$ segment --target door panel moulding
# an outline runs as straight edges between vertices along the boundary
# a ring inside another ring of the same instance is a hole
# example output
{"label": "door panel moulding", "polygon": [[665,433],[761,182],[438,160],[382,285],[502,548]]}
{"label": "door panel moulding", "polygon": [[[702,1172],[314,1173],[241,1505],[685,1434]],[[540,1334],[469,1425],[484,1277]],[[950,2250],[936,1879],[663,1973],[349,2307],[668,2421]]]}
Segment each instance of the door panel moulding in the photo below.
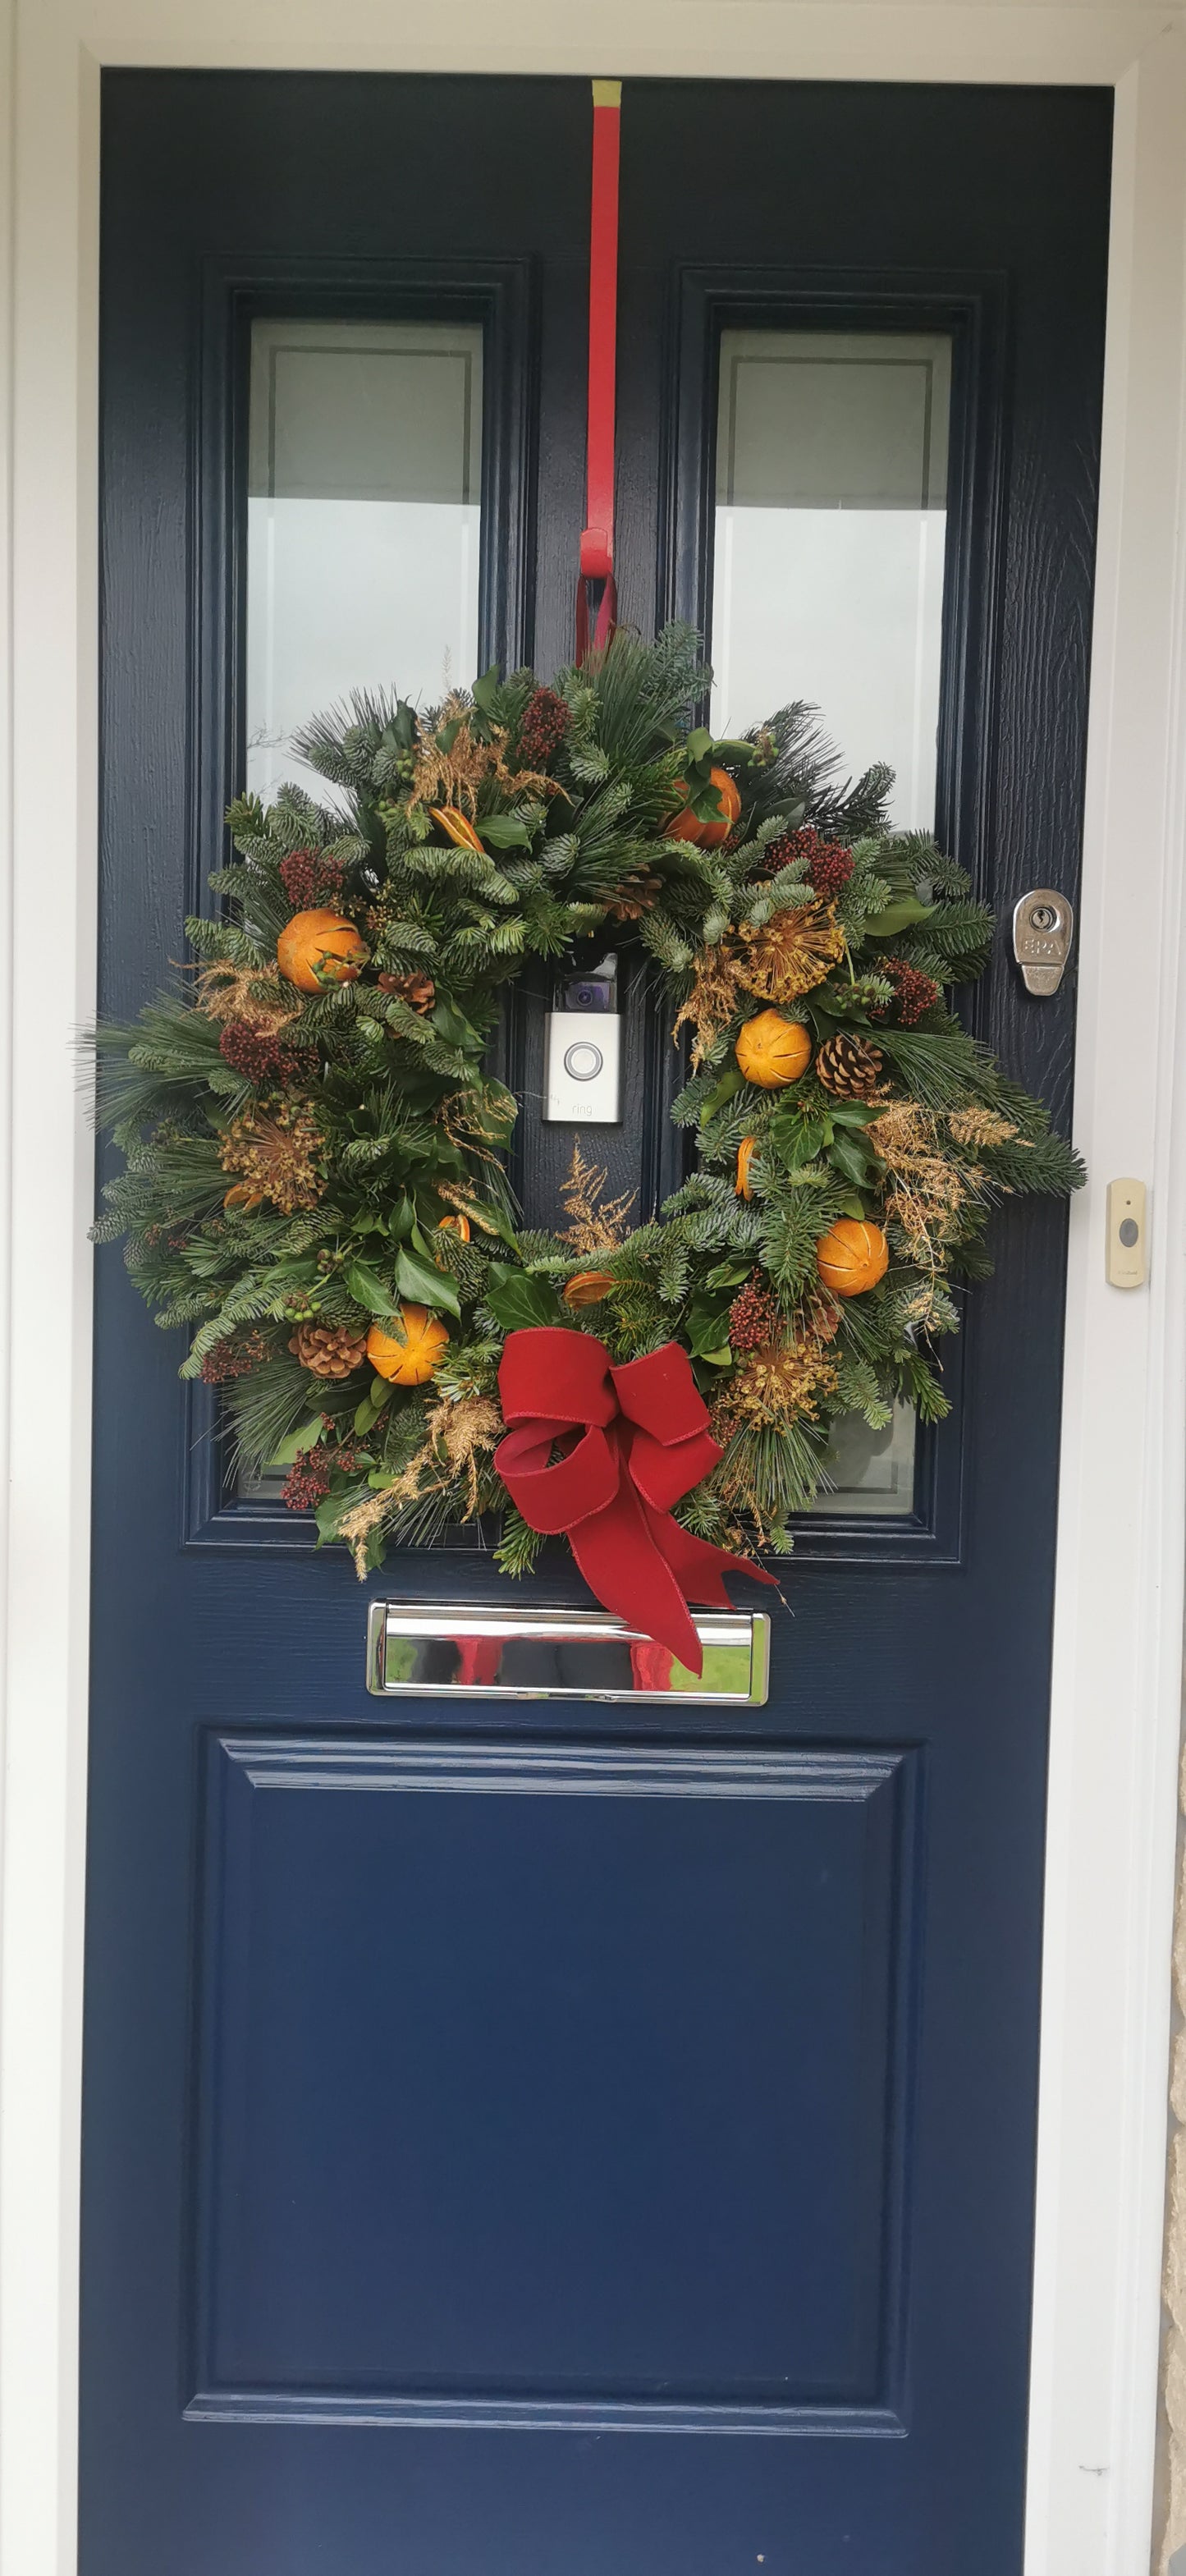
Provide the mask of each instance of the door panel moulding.
{"label": "door panel moulding", "polygon": [[[95,388],[99,70],[103,63],[199,67],[671,74],[673,27],[688,77],[1116,83],[1117,125],[1082,928],[1076,1134],[1094,1178],[1072,1212],[1055,1655],[1026,2576],[1146,2576],[1151,2536],[1180,1688],[1186,1387],[1186,964],[1182,907],[1186,401],[1186,45],[1180,8],[848,5],[844,0],[634,0],[579,23],[556,4],[430,11],[344,0],[330,22],[312,0],[188,0],[12,0],[0,10],[0,55],[17,30],[13,194],[0,182],[0,220],[15,216],[14,288],[0,420],[12,422],[12,557],[4,604],[16,748],[11,803],[0,802],[14,925],[5,958],[35,959],[52,917],[63,971],[14,975],[10,1362],[12,1522],[4,1564],[9,1606],[0,2023],[0,2565],[22,2576],[74,2576],[77,2223],[86,1721],[91,1136],[76,1081],[75,1042],[93,998],[97,627]],[[1150,1290],[1125,1298],[1103,1281],[1103,1189],[1114,1171],[1139,1173],[1153,1190]]]}

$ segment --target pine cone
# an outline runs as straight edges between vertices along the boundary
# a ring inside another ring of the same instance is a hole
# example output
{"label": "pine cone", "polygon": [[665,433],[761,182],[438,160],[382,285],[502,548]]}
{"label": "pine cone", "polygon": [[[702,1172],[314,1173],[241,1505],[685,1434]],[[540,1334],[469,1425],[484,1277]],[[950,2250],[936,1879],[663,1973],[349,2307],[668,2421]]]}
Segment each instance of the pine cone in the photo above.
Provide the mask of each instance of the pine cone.
{"label": "pine cone", "polygon": [[308,1323],[299,1325],[290,1338],[288,1346],[303,1367],[318,1377],[330,1380],[342,1380],[361,1364],[366,1352],[367,1333],[351,1325],[323,1325]]}
{"label": "pine cone", "polygon": [[822,1085],[836,1097],[871,1101],[879,1097],[884,1060],[879,1048],[860,1036],[839,1030],[819,1048],[815,1061],[815,1072]]}
{"label": "pine cone", "polygon": [[377,980],[380,991],[402,998],[412,1009],[425,1015],[432,1010],[435,1000],[435,986],[432,978],[423,972],[410,971],[405,973],[382,973]]}
{"label": "pine cone", "polygon": [[654,903],[662,888],[662,878],[640,867],[630,872],[608,898],[606,904],[607,917],[624,923],[636,920]]}

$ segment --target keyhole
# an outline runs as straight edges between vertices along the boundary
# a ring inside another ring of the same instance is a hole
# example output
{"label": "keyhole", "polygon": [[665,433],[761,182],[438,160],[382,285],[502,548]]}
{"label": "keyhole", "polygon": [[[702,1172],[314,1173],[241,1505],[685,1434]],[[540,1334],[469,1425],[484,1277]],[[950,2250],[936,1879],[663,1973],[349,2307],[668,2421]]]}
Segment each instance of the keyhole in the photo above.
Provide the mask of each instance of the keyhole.
{"label": "keyhole", "polygon": [[1054,907],[1048,904],[1035,906],[1031,914],[1031,926],[1036,930],[1044,933],[1052,931],[1058,926],[1058,914]]}

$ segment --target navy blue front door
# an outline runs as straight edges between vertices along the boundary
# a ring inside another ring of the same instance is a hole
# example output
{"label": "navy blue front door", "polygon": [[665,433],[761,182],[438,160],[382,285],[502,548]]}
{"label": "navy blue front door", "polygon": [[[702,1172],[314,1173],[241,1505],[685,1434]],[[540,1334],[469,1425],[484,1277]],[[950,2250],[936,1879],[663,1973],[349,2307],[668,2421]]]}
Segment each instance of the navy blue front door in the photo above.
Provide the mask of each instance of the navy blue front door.
{"label": "navy blue front door", "polygon": [[[997,1226],[998,1273],[966,1325],[951,1422],[920,1448],[913,1500],[900,1514],[812,1522],[785,1574],[766,1709],[369,1700],[363,1662],[366,1601],[342,1553],[313,1554],[305,1526],[225,1486],[215,1417],[190,1403],[113,1254],[100,1259],[85,2113],[82,2576],[787,2576],[1020,2576],[1064,1217],[1032,1203]],[[103,200],[103,1007],[131,1015],[177,957],[241,762],[244,337],[256,315],[469,316],[485,333],[485,655],[566,658],[580,512],[589,103],[584,82],[115,74],[106,79]],[[1110,109],[1103,94],[651,83],[628,89],[624,114],[620,541],[625,615],[707,614],[717,347],[735,326],[947,333],[954,358],[939,821],[1004,917],[1028,885],[1077,886],[1105,264]],[[983,1031],[1066,1123],[1074,995],[1027,1001],[1000,942]],[[650,1198],[673,1166],[659,1049],[639,1026],[618,1160]],[[461,1546],[405,1558],[367,1589],[460,1600],[506,1588]],[[528,1068],[520,1165],[525,1196],[554,1188],[556,1147],[535,1118]],[[534,1578],[535,1600],[575,1600],[580,1586],[559,1556]]]}

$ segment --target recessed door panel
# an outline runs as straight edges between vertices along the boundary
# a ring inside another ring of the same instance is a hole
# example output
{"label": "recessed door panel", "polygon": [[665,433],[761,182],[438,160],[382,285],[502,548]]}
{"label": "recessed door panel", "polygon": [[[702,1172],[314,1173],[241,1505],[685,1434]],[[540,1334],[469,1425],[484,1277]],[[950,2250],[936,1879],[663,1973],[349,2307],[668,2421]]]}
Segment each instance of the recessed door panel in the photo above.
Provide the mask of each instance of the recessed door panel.
{"label": "recessed door panel", "polygon": [[655,1752],[349,1740],[214,1738],[207,1765],[198,2301],[205,2315],[192,2412],[385,2415],[392,2421],[683,2422],[708,2428],[894,2413],[902,2268],[900,2158],[910,2071],[904,2009],[916,1882],[910,1761],[891,1752],[726,1753],[677,1743]]}

